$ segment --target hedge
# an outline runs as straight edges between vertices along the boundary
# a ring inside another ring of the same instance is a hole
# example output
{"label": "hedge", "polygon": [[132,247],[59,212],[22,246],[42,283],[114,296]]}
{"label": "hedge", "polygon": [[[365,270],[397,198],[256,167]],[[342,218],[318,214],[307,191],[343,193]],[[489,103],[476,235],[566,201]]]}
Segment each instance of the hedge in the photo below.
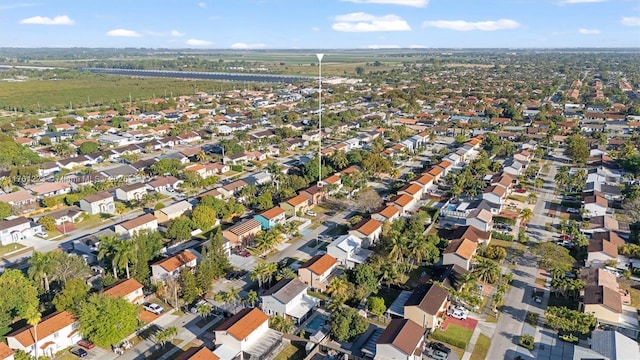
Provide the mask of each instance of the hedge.
{"label": "hedge", "polygon": [[512,241],[514,240],[514,236],[510,234],[505,234],[500,232],[494,231],[492,231],[492,238],[500,240],[508,241]]}
{"label": "hedge", "polygon": [[512,218],[505,217],[499,216],[495,216],[494,215],[493,220],[495,223],[502,223],[510,225],[512,225],[512,226],[516,224],[516,219]]}

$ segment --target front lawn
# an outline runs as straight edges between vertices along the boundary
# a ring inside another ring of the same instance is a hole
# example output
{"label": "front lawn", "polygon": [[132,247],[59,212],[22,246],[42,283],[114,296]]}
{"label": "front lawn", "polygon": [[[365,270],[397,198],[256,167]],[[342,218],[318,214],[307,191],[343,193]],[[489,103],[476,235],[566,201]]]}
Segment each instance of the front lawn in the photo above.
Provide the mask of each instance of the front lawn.
{"label": "front lawn", "polygon": [[284,348],[283,351],[278,354],[274,359],[275,360],[300,360],[304,359],[305,355],[305,354],[304,350],[300,348],[290,344]]}
{"label": "front lawn", "polygon": [[484,360],[486,357],[491,344],[491,339],[483,334],[480,334],[471,355],[470,360]]}
{"label": "front lawn", "polygon": [[631,298],[631,306],[635,307],[636,308],[640,308],[640,289],[638,289],[632,286],[628,281],[624,280],[623,280],[619,282],[619,285],[621,289],[628,290]]}
{"label": "front lawn", "polygon": [[432,339],[446,343],[460,348],[465,350],[473,333],[473,331],[464,327],[454,324],[449,323],[446,330],[436,329],[430,336]]}
{"label": "front lawn", "polygon": [[25,247],[24,245],[17,243],[11,243],[13,244],[4,245],[0,245],[0,255],[3,255],[13,251],[16,251]]}

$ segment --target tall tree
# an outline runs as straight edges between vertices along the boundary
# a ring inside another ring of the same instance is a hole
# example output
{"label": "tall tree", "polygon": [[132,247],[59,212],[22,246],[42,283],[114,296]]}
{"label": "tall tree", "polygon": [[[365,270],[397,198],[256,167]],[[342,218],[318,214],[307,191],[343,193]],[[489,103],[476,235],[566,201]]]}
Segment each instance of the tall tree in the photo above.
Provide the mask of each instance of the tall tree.
{"label": "tall tree", "polygon": [[34,251],[32,256],[27,263],[29,263],[28,274],[31,279],[36,280],[41,284],[43,289],[48,295],[50,291],[49,279],[48,274],[50,271],[52,266],[51,263],[51,257],[44,253]]}
{"label": "tall tree", "polygon": [[31,308],[26,315],[27,323],[33,327],[34,337],[34,354],[36,359],[38,359],[38,338],[37,327],[41,320],[41,313],[35,308]]}
{"label": "tall tree", "polygon": [[106,348],[119,342],[137,329],[139,308],[135,305],[122,298],[114,298],[110,296],[101,294],[93,294],[89,298],[79,309],[78,314],[78,319],[81,333],[99,347]]}

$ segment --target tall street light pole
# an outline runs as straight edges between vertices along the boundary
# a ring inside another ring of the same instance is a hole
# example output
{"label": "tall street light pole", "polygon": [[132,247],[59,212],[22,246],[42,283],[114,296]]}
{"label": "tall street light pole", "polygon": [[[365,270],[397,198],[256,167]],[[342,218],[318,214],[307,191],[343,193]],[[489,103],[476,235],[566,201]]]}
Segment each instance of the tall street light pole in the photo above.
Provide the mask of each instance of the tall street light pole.
{"label": "tall street light pole", "polygon": [[322,111],[322,70],[321,72],[322,66],[322,61],[324,54],[318,53],[316,55],[319,62],[319,79],[318,77],[319,85],[319,113],[318,111],[319,119],[319,125],[318,123],[319,131],[319,151],[318,155],[319,159],[318,178],[318,187],[321,186],[322,172],[321,174],[322,165],[321,161],[322,141],[322,129],[321,125]]}

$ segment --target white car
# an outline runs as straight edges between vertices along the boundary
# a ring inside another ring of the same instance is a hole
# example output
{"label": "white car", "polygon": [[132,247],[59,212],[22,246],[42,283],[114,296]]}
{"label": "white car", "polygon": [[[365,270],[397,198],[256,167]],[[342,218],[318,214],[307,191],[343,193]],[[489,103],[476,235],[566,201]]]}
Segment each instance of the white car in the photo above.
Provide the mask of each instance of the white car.
{"label": "white car", "polygon": [[164,311],[163,307],[160,306],[154,303],[148,303],[148,302],[143,304],[143,307],[145,310],[158,315],[162,314],[163,310]]}
{"label": "white car", "polygon": [[200,300],[190,308],[190,312],[192,313],[196,313],[198,312],[198,308],[202,305],[211,305],[205,300]]}
{"label": "white car", "polygon": [[44,238],[48,237],[48,233],[44,231],[40,231],[40,232],[35,233],[36,236]]}
{"label": "white car", "polygon": [[307,211],[306,214],[307,216],[316,217],[317,215],[318,214],[312,211]]}
{"label": "white car", "polygon": [[577,213],[575,214],[579,213],[579,210],[575,208],[568,208],[567,211],[569,213]]}

